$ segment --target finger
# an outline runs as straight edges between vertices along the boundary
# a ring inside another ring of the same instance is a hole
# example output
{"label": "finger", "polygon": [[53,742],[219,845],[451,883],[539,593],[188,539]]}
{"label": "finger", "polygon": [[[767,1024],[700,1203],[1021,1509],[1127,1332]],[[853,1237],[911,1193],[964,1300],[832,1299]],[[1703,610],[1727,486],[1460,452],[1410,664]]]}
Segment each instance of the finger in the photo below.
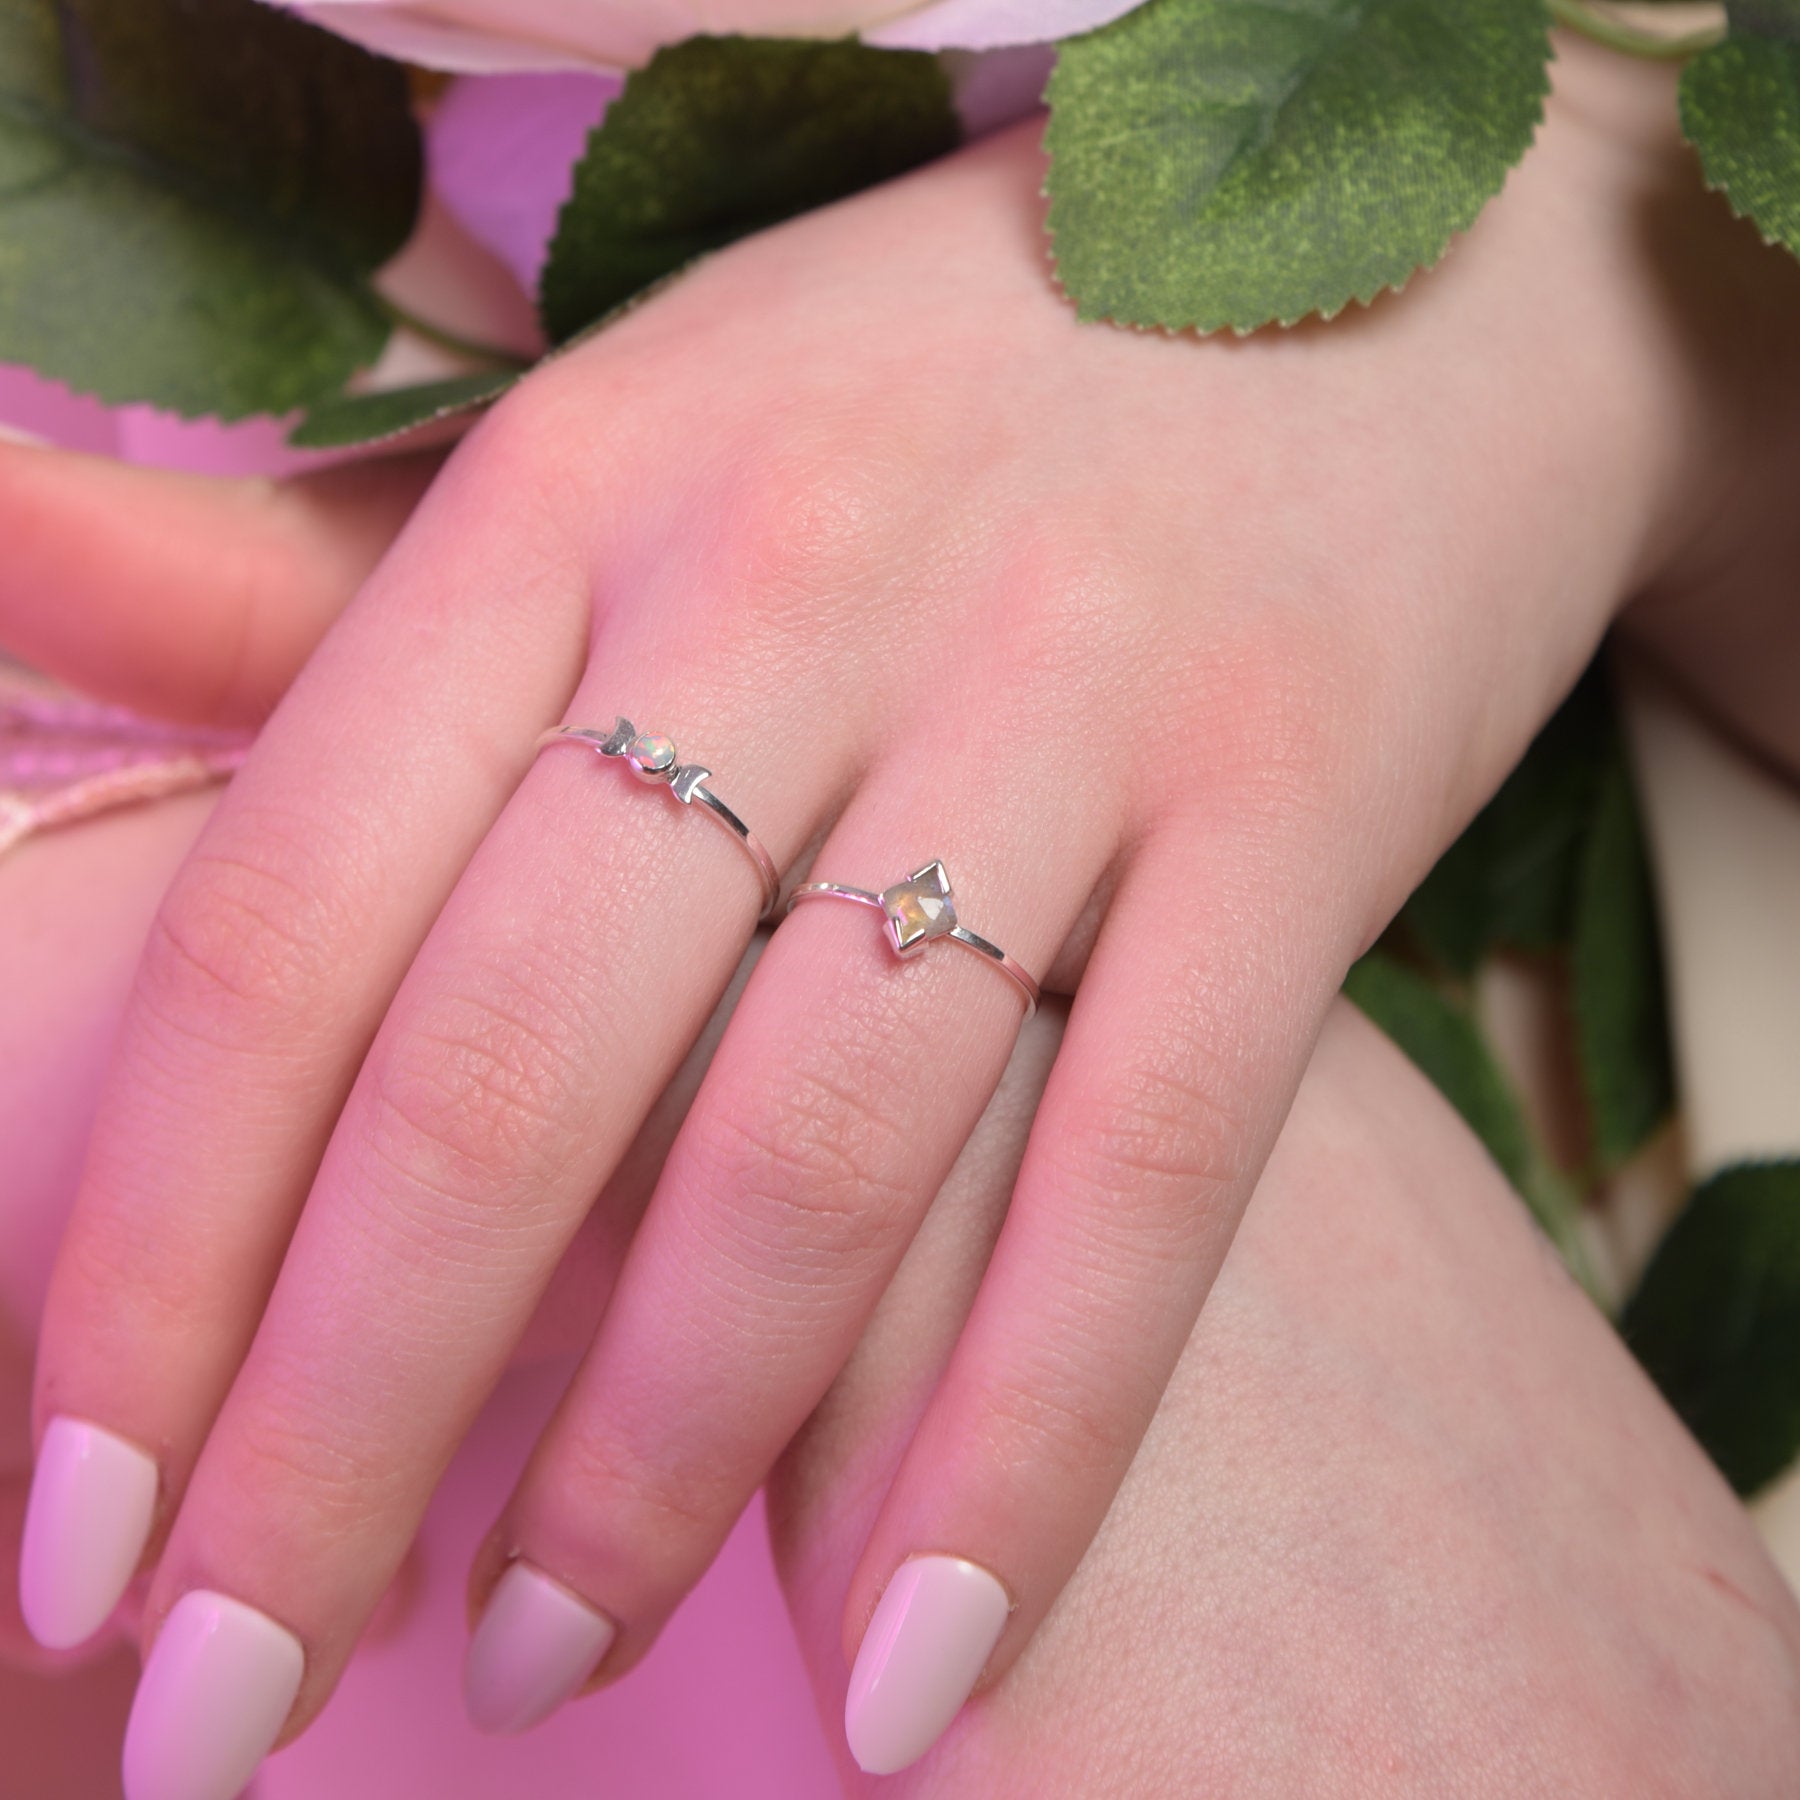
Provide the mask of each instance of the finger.
{"label": "finger", "polygon": [[[936,1755],[895,1779],[864,1778],[843,1758],[846,1794],[950,1797],[1340,1793],[1439,1795],[1457,1789],[1456,1769],[1507,1768],[1497,1792],[1571,1792],[1571,1769],[1597,1793],[1658,1791],[1681,1752],[1642,1722],[1667,1716],[1670,1644],[1710,1683],[1759,1638],[1750,1682],[1718,1681],[1730,1728],[1700,1707],[1719,1743],[1770,1744],[1771,1720],[1794,1721],[1790,1656],[1770,1655],[1769,1617],[1796,1615],[1742,1515],[1586,1299],[1559,1272],[1479,1144],[1422,1077],[1351,1008],[1334,1009],[1228,1261],[1098,1537],[1020,1665],[965,1712]],[[969,1271],[1006,1208],[1005,1189],[945,1194],[843,1376],[776,1474],[769,1513],[777,1565],[823,1710],[845,1698],[841,1600],[921,1408],[949,1362],[967,1313]],[[1759,1602],[1754,1611],[1693,1581],[1695,1566],[1722,1567]],[[1719,1789],[1717,1748],[1690,1780],[1671,1791]],[[1642,1532],[1674,1532],[1653,1555]],[[1520,1783],[1519,1746],[1535,1773]]]}
{"label": "finger", "polygon": [[[126,1754],[132,1782],[194,1777],[189,1727],[221,1704],[217,1667],[182,1672],[189,1642],[217,1626],[272,1683],[255,1755],[302,1728],[325,1699],[413,1535],[440,1474],[506,1364],[565,1248],[731,980],[764,901],[758,868],[715,819],[578,746],[553,746],[528,774],[451,895],[387,1016],[347,1101],[257,1334],[195,1469],[153,1583],[148,1613],[155,1639]],[[570,717],[584,719],[633,682],[664,721],[715,720],[719,798],[745,811],[777,857],[791,857],[814,831],[849,760],[855,718],[814,736],[804,768],[792,769],[771,695],[705,668],[703,647],[680,677],[707,683],[695,695],[658,687],[636,623],[662,630],[654,592],[624,630],[602,632]]]}
{"label": "finger", "polygon": [[[123,1580],[140,1557],[146,1523],[163,1528],[249,1340],[336,1115],[391,995],[450,887],[526,766],[532,734],[558,713],[582,663],[590,614],[584,567],[549,543],[522,559],[513,530],[480,504],[494,465],[479,455],[445,477],[419,526],[305,672],[161,904],[122,1024],[81,1187],[47,1298],[36,1374],[35,1551],[24,1568],[28,1614],[48,1642],[72,1643],[97,1627],[107,1594],[89,1578],[102,1565]],[[445,583],[437,548],[452,531],[457,547],[454,582]]]}
{"label": "finger", "polygon": [[[845,1604],[845,1649],[855,1661],[844,1719],[850,1750],[866,1772],[891,1775],[926,1753],[974,1689],[1001,1680],[1055,1600],[1110,1507],[1227,1250],[1255,1177],[1278,1133],[1315,1034],[1365,922],[1320,871],[1343,859],[1300,855],[1263,829],[1249,842],[1198,810],[1151,842],[1127,870],[1103,926],[1036,1122],[1004,1232],[950,1367],[925,1414],[879,1516]],[[1311,943],[1294,954],[1301,907]]]}
{"label": "finger", "polygon": [[[519,1556],[471,1650],[469,1698],[478,1723],[514,1729],[580,1682],[564,1601],[545,1601],[547,1578],[617,1630],[607,1674],[629,1668],[709,1562],[785,1443],[830,1384],[999,1081],[1024,1014],[1020,991],[986,958],[941,941],[907,962],[891,957],[878,912],[818,899],[787,918],[756,975],[673,1151],[589,1357],[532,1459],[476,1583],[491,1580],[509,1550]],[[820,853],[815,872],[885,888],[944,847],[962,923],[1042,967],[1072,927],[1114,851],[1115,809],[1094,804],[1088,782],[1110,784],[1118,771],[1090,768],[1074,779],[1042,780],[1038,746],[1028,739],[994,759],[904,754],[876,771]],[[1010,797],[1003,817],[991,804],[995,791]],[[896,861],[894,845],[923,846]]]}
{"label": "finger", "polygon": [[98,697],[183,722],[230,725],[260,722],[392,542],[441,464],[430,455],[377,459],[280,482],[208,478],[136,467],[95,456],[0,442],[0,539],[8,548],[0,570],[0,642],[16,656]]}
{"label": "finger", "polygon": [[[0,1465],[18,1481],[0,1479],[0,1663],[30,1639],[17,1603],[17,1582],[31,1455],[31,1358],[57,1245],[75,1198],[82,1152],[103,1078],[107,1051],[131,985],[133,966],[159,899],[211,810],[211,795],[190,795],[152,807],[130,809],[28,846],[0,866],[0,992],[8,996],[0,1014],[0,1159],[7,1172],[0,1204]],[[68,1662],[68,1653],[36,1650],[38,1663]]]}

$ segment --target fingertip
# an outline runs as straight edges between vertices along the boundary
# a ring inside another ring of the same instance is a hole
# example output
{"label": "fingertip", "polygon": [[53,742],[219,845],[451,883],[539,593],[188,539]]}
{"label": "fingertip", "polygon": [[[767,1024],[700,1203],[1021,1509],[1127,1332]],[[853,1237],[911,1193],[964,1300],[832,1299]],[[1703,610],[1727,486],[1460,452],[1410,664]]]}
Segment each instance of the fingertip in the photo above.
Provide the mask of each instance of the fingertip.
{"label": "fingertip", "polygon": [[908,1558],[889,1581],[859,1647],[846,1698],[844,1726],[849,1750],[864,1773],[884,1776],[901,1771],[925,1755],[949,1727],[971,1695],[1006,1626],[1012,1603],[1004,1585],[986,1569],[962,1557],[932,1553]]}
{"label": "fingertip", "polygon": [[87,1421],[61,1415],[51,1421],[44,1434],[31,1487],[20,1550],[19,1591],[22,1618],[35,1640],[46,1649],[70,1649],[87,1641],[107,1622],[127,1591],[153,1528],[159,1481],[155,1458],[123,1438]]}
{"label": "fingertip", "polygon": [[588,1683],[617,1636],[613,1621],[545,1573],[522,1560],[511,1564],[494,1587],[474,1632],[465,1658],[463,1689],[465,1713],[475,1729],[491,1735],[515,1735],[545,1720]]}

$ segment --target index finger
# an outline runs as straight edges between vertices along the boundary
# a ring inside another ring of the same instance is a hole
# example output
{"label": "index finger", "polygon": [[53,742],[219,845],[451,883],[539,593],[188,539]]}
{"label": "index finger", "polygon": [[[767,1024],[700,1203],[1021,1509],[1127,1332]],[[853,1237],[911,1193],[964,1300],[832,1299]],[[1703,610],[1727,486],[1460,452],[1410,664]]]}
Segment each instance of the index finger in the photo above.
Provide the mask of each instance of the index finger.
{"label": "index finger", "polygon": [[[176,1498],[247,1345],[335,1117],[390,997],[454,880],[519,778],[532,731],[557,713],[580,668],[590,611],[584,570],[565,542],[547,538],[524,560],[513,528],[479,501],[492,462],[464,457],[431,498],[415,528],[295,687],[168,893],[151,931],[92,1136],[87,1168],[51,1286],[40,1345],[35,1405],[38,1466],[21,1575],[26,1617],[41,1641],[62,1647],[98,1629]],[[453,530],[458,556],[448,578],[441,567],[441,539]]]}

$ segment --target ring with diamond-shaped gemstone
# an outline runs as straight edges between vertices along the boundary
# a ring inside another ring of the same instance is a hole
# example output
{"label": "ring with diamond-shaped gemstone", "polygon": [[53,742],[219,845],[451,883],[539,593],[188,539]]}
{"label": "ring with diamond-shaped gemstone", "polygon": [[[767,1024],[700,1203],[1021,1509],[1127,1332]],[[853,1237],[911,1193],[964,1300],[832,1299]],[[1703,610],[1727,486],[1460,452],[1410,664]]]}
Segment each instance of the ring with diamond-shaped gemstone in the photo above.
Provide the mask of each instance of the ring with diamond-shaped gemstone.
{"label": "ring with diamond-shaped gemstone", "polygon": [[683,804],[698,804],[725,826],[750,856],[757,870],[765,898],[758,922],[768,919],[777,907],[781,882],[779,870],[765,847],[734,810],[710,789],[711,771],[697,764],[681,764],[673,740],[659,733],[639,732],[627,718],[619,717],[610,731],[566,725],[543,733],[536,742],[539,751],[555,743],[575,743],[591,749],[602,757],[623,759],[641,781],[665,787]]}
{"label": "ring with diamond-shaped gemstone", "polygon": [[896,956],[918,955],[929,943],[942,940],[960,944],[982,956],[1013,980],[1027,999],[1027,1019],[1035,1012],[1040,998],[1040,984],[1023,966],[994,943],[963,927],[958,920],[950,879],[942,861],[933,861],[887,889],[876,892],[827,881],[801,883],[789,898],[788,911],[803,900],[820,898],[841,899],[882,911],[886,936]]}

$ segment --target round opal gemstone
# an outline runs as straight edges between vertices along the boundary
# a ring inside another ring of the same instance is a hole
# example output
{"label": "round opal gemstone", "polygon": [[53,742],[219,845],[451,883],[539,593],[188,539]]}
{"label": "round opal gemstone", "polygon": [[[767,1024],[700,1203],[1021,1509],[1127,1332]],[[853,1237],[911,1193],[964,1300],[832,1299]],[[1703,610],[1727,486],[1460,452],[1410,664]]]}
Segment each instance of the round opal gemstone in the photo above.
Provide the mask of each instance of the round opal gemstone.
{"label": "round opal gemstone", "polygon": [[660,734],[642,733],[627,747],[626,756],[632,769],[641,779],[652,781],[668,779],[673,773],[676,763],[676,747],[671,739]]}

